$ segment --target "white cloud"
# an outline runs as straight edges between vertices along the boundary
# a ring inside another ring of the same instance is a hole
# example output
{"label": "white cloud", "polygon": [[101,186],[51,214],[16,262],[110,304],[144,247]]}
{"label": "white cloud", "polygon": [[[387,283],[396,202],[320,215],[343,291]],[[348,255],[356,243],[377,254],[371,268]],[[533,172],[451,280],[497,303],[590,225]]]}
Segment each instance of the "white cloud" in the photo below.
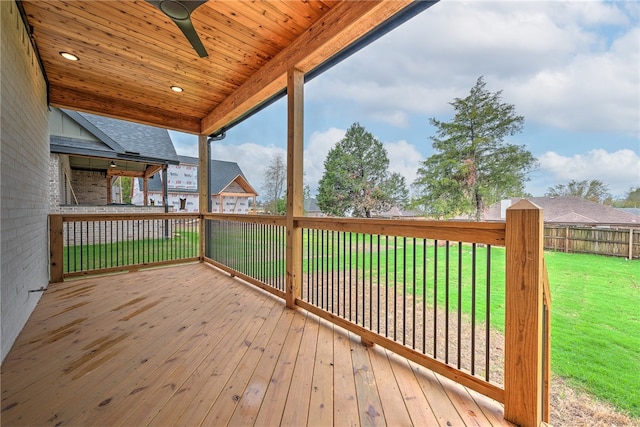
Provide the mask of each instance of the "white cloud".
{"label": "white cloud", "polygon": [[415,180],[417,175],[417,171],[424,159],[422,157],[414,145],[413,145],[403,140],[398,142],[382,143],[387,151],[390,163],[389,168],[390,171],[399,173],[405,177],[407,186],[410,186]]}
{"label": "white cloud", "polygon": [[513,103],[526,120],[566,130],[595,131],[619,131],[640,135],[640,31],[638,21],[640,6],[635,2],[556,1],[536,2],[480,1],[473,2],[444,1],[433,6],[320,77],[308,93],[309,98],[328,102],[347,101],[355,104],[373,119],[402,127],[407,127],[407,113],[430,116],[453,113],[448,103],[455,97],[465,97],[477,78],[483,74],[489,90],[504,90],[503,100]]}
{"label": "white cloud", "polygon": [[590,150],[585,154],[577,154],[573,156],[563,156],[553,152],[548,152],[539,157],[540,169],[539,173],[547,176],[546,182],[551,182],[550,186],[557,184],[565,184],[572,180],[578,181],[596,179],[609,186],[610,192],[616,196],[621,196],[632,186],[640,186],[640,156],[632,150],[626,149],[609,153],[605,149]]}
{"label": "white cloud", "polygon": [[305,183],[310,185],[313,195],[317,188],[319,180],[321,179],[324,172],[324,162],[330,149],[345,136],[346,130],[334,128],[331,128],[323,132],[315,132],[311,134],[304,154],[304,161]]}
{"label": "white cloud", "polygon": [[211,154],[213,159],[237,162],[250,184],[255,188],[258,193],[261,193],[264,181],[264,174],[265,170],[274,155],[282,155],[286,160],[286,150],[272,145],[268,146],[263,146],[253,143],[245,143],[237,145],[226,145],[219,142],[217,143],[212,143]]}

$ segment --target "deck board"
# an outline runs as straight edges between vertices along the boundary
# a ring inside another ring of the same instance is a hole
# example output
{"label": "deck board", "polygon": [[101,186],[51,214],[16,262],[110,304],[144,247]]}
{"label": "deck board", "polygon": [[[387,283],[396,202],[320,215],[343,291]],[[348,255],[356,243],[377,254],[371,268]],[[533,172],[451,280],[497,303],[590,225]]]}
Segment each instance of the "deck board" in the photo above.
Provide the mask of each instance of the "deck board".
{"label": "deck board", "polygon": [[281,300],[203,264],[190,264],[125,274],[88,278],[50,285],[2,365],[2,425],[319,425],[511,425],[502,420],[502,405],[377,346],[369,348],[362,345],[358,337],[303,310],[288,310]]}

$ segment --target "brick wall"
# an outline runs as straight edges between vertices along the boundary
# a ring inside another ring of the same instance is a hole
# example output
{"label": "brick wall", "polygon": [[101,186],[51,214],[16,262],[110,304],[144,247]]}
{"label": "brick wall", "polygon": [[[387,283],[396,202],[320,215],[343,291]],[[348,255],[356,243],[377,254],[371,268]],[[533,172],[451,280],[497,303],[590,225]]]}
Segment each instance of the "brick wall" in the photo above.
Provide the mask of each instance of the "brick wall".
{"label": "brick wall", "polygon": [[56,212],[56,208],[62,204],[65,202],[62,200],[63,190],[61,183],[63,178],[59,160],[59,155],[55,153],[50,153],[50,165],[49,188],[50,213]]}
{"label": "brick wall", "polygon": [[[103,214],[126,213],[134,214],[155,213],[165,213],[164,206],[146,206],[123,205],[105,205],[101,206],[79,205],[67,205],[65,206],[60,206],[57,213],[66,214]],[[175,210],[170,206],[168,211],[169,213]]]}
{"label": "brick wall", "polygon": [[0,132],[1,242],[0,250],[1,330],[0,354],[3,361],[41,296],[41,292],[28,292],[48,285],[48,232],[47,217],[49,206],[49,169],[50,165],[48,115],[46,85],[15,3],[11,1],[0,1],[1,38],[0,89],[2,95]]}
{"label": "brick wall", "polygon": [[68,185],[69,177],[71,173],[68,155],[64,155],[55,153],[50,153],[50,165],[49,190],[50,212],[53,213],[58,213],[61,205],[70,204],[73,200],[71,189],[72,188]]}
{"label": "brick wall", "polygon": [[107,205],[107,184],[106,173],[98,171],[93,171],[71,170],[71,179],[72,185],[78,204],[97,205]]}

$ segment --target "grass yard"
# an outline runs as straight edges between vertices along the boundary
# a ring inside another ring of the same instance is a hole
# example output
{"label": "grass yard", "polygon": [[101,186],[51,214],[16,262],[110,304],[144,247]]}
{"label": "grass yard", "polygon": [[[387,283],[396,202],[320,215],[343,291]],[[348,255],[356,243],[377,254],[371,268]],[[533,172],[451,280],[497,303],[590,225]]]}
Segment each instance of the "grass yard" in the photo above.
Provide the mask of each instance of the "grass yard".
{"label": "grass yard", "polygon": [[63,258],[65,272],[87,271],[108,268],[174,260],[198,256],[199,244],[199,234],[195,232],[177,230],[174,236],[170,239],[154,239],[130,240],[111,243],[64,247]]}
{"label": "grass yard", "polygon": [[571,385],[582,388],[600,399],[608,401],[635,418],[640,418],[640,261],[592,255],[545,252],[550,279],[552,298],[552,370],[567,379]]}

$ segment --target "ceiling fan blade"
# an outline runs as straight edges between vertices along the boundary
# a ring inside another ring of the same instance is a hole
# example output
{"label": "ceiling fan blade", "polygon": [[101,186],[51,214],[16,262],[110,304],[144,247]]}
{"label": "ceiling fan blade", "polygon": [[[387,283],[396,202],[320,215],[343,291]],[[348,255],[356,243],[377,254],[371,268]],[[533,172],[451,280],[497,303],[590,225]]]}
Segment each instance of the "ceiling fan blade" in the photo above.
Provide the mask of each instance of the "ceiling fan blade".
{"label": "ceiling fan blade", "polygon": [[195,29],[191,20],[182,20],[181,21],[175,20],[174,21],[181,30],[194,49],[198,54],[201,58],[209,56],[199,37]]}
{"label": "ceiling fan blade", "polygon": [[197,33],[194,27],[191,19],[191,15],[194,10],[208,0],[148,0],[146,1],[156,7],[172,20],[180,29],[196,51],[200,57],[207,57],[208,54]]}

